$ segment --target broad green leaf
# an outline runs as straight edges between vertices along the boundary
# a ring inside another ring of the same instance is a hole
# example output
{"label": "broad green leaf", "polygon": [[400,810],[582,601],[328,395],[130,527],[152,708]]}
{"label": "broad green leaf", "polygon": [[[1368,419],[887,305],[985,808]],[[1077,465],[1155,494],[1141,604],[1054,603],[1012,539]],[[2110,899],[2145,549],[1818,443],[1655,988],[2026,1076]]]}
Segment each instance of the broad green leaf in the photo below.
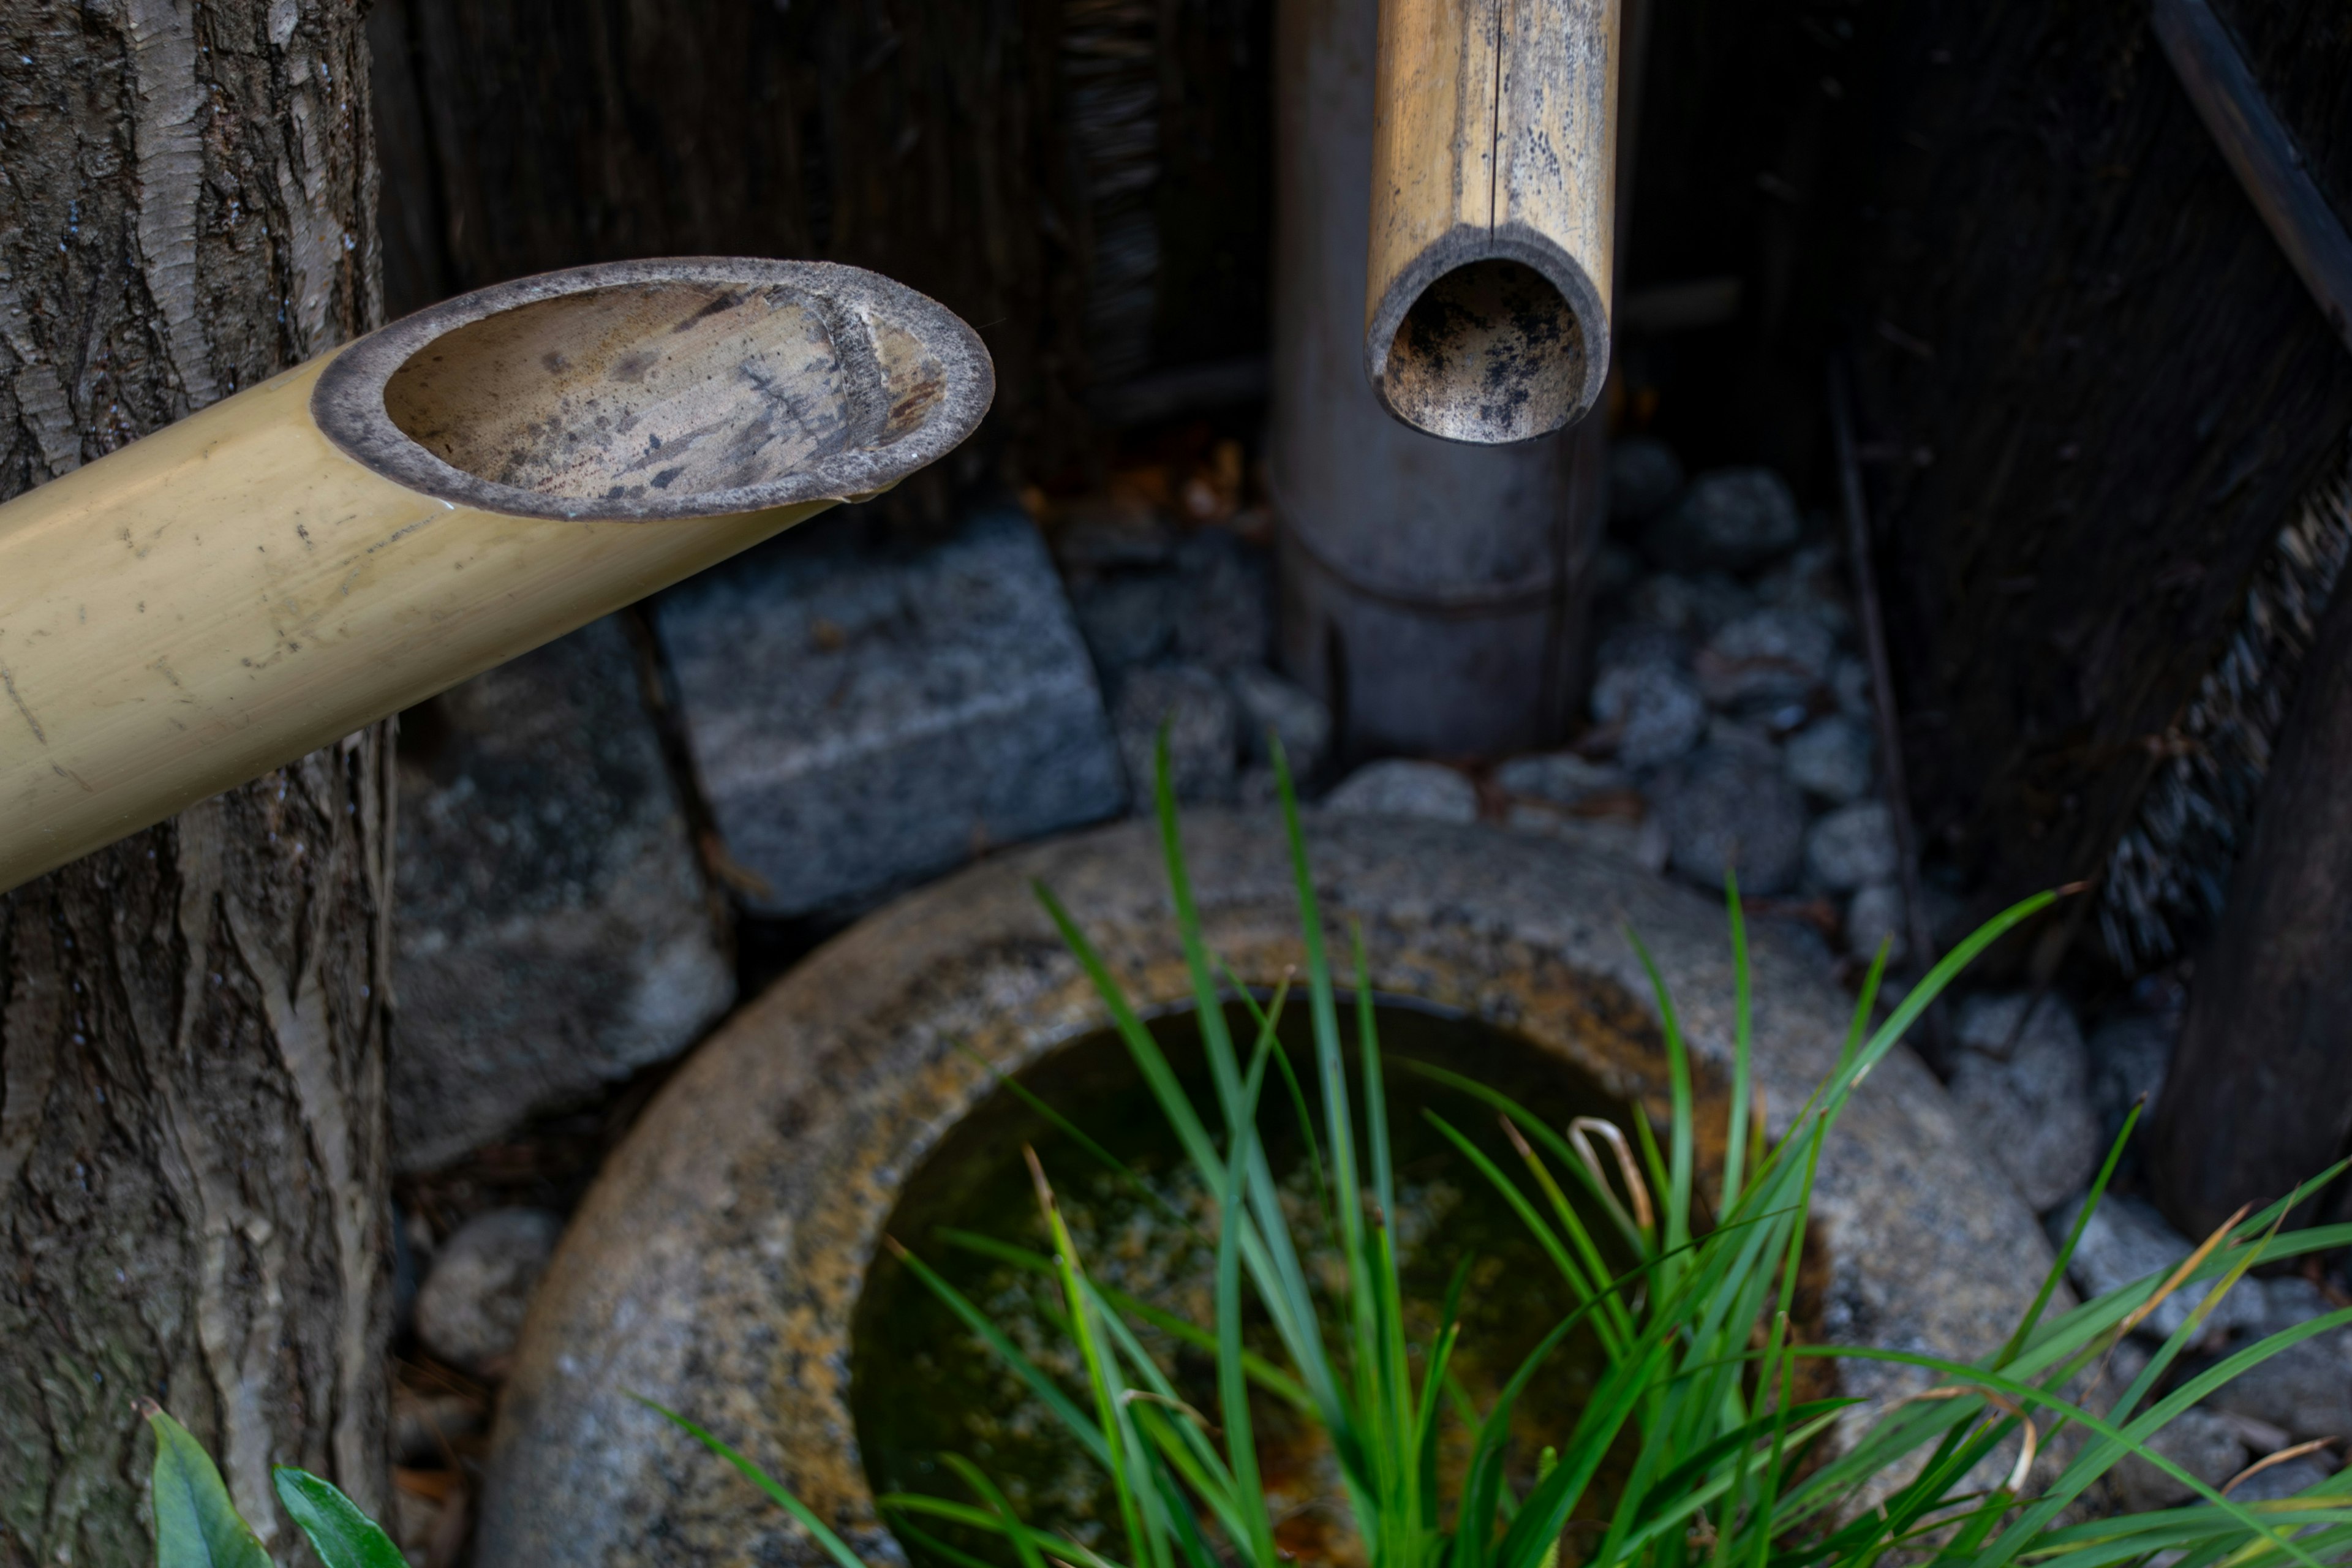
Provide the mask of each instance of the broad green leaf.
{"label": "broad green leaf", "polygon": [[238,1513],[210,1456],[190,1433],[169,1415],[151,1404],[142,1410],[156,1437],[157,1450],[150,1483],[154,1522],[157,1568],[271,1568],[270,1559],[257,1536]]}
{"label": "broad green leaf", "polygon": [[387,1535],[338,1489],[323,1479],[296,1468],[278,1466],[273,1469],[273,1481],[280,1500],[312,1545],[326,1568],[407,1568],[405,1558]]}

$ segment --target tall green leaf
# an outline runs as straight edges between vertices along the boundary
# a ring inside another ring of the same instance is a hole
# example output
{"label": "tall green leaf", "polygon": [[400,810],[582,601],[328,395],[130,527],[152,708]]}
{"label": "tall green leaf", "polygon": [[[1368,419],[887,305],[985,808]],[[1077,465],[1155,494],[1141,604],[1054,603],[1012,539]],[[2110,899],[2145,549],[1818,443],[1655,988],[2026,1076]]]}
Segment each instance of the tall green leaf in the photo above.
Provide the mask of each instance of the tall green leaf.
{"label": "tall green leaf", "polygon": [[267,1551],[237,1510],[212,1458],[190,1433],[160,1407],[146,1402],[142,1408],[158,1445],[151,1477],[151,1500],[154,1521],[157,1568],[272,1568]]}
{"label": "tall green leaf", "polygon": [[280,1466],[273,1468],[273,1481],[279,1499],[327,1568],[407,1568],[406,1559],[390,1538],[337,1488],[319,1477],[295,1468]]}

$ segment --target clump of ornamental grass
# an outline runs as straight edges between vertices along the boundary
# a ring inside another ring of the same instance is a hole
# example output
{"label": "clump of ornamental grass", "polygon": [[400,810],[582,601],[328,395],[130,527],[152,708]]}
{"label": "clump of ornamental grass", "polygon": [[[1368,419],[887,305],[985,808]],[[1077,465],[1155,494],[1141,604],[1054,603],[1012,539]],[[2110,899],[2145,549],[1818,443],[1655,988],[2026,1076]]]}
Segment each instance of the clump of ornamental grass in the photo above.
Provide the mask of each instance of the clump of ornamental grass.
{"label": "clump of ornamental grass", "polygon": [[[1045,889],[1038,891],[1217,1209],[1212,1322],[1185,1324],[1097,1283],[1056,1204],[1051,1173],[1028,1155],[1051,1255],[990,1244],[1000,1257],[1052,1278],[1082,1381],[1066,1386],[920,1258],[900,1249],[907,1265],[1107,1473],[1117,1513],[1100,1548],[1024,1523],[988,1469],[967,1455],[940,1456],[968,1495],[887,1494],[876,1501],[898,1539],[959,1568],[998,1568],[933,1533],[943,1524],[993,1541],[1022,1568],[1282,1568],[1253,1433],[1251,1394],[1288,1406],[1326,1435],[1370,1568],[1557,1568],[1560,1562],[1654,1568],[1870,1568],[1888,1556],[1958,1568],[2107,1568],[2160,1561],[2168,1568],[2315,1567],[2352,1555],[2352,1470],[2280,1500],[2238,1502],[2150,1447],[2167,1422],[2263,1360],[2352,1321],[2347,1309],[2273,1335],[2163,1388],[2220,1300],[2256,1266],[2352,1244],[2352,1226],[2282,1233],[2284,1217],[2336,1171],[2219,1230],[2176,1269],[2054,1315],[2056,1288],[2132,1131],[2127,1122],[2030,1310],[1998,1352],[1971,1363],[1910,1352],[1801,1343],[1790,1325],[1813,1183],[1824,1140],[1862,1080],[1977,953],[2052,900],[2028,899],[1969,937],[1873,1029],[1884,953],[1866,976],[1837,1068],[1769,1145],[1752,1092],[1748,963],[1737,885],[1727,887],[1738,1000],[1725,1157],[1713,1193],[1700,1194],[1690,1060],[1666,985],[1648,959],[1668,1068],[1670,1110],[1663,1145],[1643,1117],[1627,1131],[1585,1119],[1556,1130],[1486,1085],[1413,1063],[1496,1112],[1516,1170],[1435,1116],[1440,1131],[1518,1215],[1559,1276],[1561,1318],[1483,1409],[1453,1375],[1465,1258],[1426,1343],[1412,1341],[1388,1217],[1397,1213],[1380,1047],[1360,938],[1354,942],[1352,1006],[1342,1009],[1286,765],[1276,763],[1297,892],[1320,1134],[1306,1141],[1320,1202],[1309,1227],[1294,1227],[1258,1126],[1271,1065],[1303,1117],[1307,1099],[1275,1040],[1292,984],[1261,1001],[1205,948],[1183,856],[1163,741],[1156,788],[1171,889],[1215,1101],[1202,1113],[1083,931]],[[202,1450],[158,1414],[158,1568],[246,1567],[235,1512]],[[1538,1368],[1580,1330],[1598,1342],[1602,1367],[1566,1439],[1513,1481],[1510,1417]],[[278,1491],[330,1568],[391,1568],[397,1552],[331,1486],[281,1468]],[[1858,1400],[1797,1397],[1806,1358],[1864,1359],[1916,1368],[1931,1385],[1883,1408],[1833,1453],[1834,1429]],[[2108,1352],[2172,1294],[2197,1281],[2212,1288],[2105,1411],[2088,1409],[2068,1391],[2097,1381]],[[2137,1455],[2199,1500],[2178,1509],[2084,1520],[2074,1506],[2118,1462]],[[840,1568],[868,1568],[821,1518],[730,1446],[682,1415],[664,1412],[786,1510]],[[1195,1409],[1139,1335],[1148,1326],[1214,1354],[1216,1408]],[[1337,1290],[1312,1284],[1305,1259],[1321,1246],[1345,1259]],[[1244,1349],[1246,1314],[1270,1324],[1279,1360]],[[1441,1442],[1466,1435],[1467,1465],[1440,1470]],[[1227,1026],[1226,999],[1241,1001],[1248,1038]]]}
{"label": "clump of ornamental grass", "polygon": [[[1034,1150],[1027,1157],[1052,1256],[997,1251],[1054,1278],[1084,1385],[1065,1387],[934,1270],[901,1247],[899,1257],[1108,1472],[1118,1513],[1109,1551],[1025,1524],[985,1468],[967,1455],[940,1456],[969,1495],[886,1494],[876,1500],[896,1535],[958,1568],[994,1568],[925,1528],[946,1522],[998,1541],[1021,1568],[1281,1568],[1252,1431],[1251,1388],[1289,1405],[1328,1436],[1349,1514],[1371,1568],[1557,1568],[1567,1537],[1580,1563],[1673,1568],[1873,1564],[1892,1552],[1978,1568],[2021,1563],[2099,1568],[2164,1555],[2177,1568],[2329,1561],[2352,1547],[2352,1471],[2280,1501],[2238,1503],[2149,1447],[2166,1422],[2260,1361],[2347,1321],[2343,1310],[2274,1335],[2155,1395],[2220,1300],[2253,1266],[2352,1243],[2352,1226],[2280,1235],[2283,1216],[2335,1173],[2219,1231],[2180,1268],[2053,1317],[2056,1288],[2132,1130],[2126,1125],[2031,1309],[1998,1353],[1972,1363],[1906,1351],[1801,1344],[1790,1327],[1813,1183],[1823,1142],[1854,1089],[1969,962],[2052,898],[2026,900],[1969,937],[1873,1029],[1884,953],[1866,976],[1838,1068],[1769,1147],[1753,1100],[1748,963],[1737,884],[1727,888],[1738,999],[1726,1153],[1703,1226],[1690,1060],[1666,984],[1648,958],[1669,1073],[1670,1113],[1663,1147],[1645,1121],[1550,1128],[1510,1099],[1459,1075],[1412,1063],[1496,1111],[1519,1168],[1508,1171],[1454,1126],[1438,1128],[1517,1212],[1558,1271],[1563,1316],[1483,1410],[1448,1373],[1468,1258],[1455,1271],[1433,1341],[1412,1344],[1387,1217],[1398,1212],[1371,990],[1356,940],[1351,1007],[1342,1008],[1286,769],[1276,760],[1298,902],[1320,1135],[1307,1140],[1324,1235],[1295,1235],[1258,1125],[1270,1068],[1289,1072],[1276,1039],[1290,982],[1262,1003],[1207,950],[1187,871],[1162,742],[1156,794],[1172,900],[1215,1102],[1202,1113],[1081,928],[1045,888],[1038,892],[1217,1208],[1213,1320],[1178,1335],[1215,1353],[1216,1409],[1193,1409],[1138,1331],[1170,1326],[1093,1279]],[[1580,1328],[1599,1341],[1603,1368],[1570,1435],[1522,1490],[1507,1475],[1512,1411],[1537,1368]],[[1799,1363],[1817,1356],[1896,1363],[1929,1374],[1933,1385],[1883,1410],[1841,1453],[1823,1451],[1851,1398],[1798,1399]],[[2095,1415],[2067,1394],[2174,1291],[2200,1279],[2218,1282],[2128,1387]],[[2108,1469],[2136,1455],[2198,1495],[2198,1506],[2079,1522],[2067,1511]],[[722,1440],[672,1416],[788,1510],[841,1568],[866,1567],[824,1521]],[[1440,1433],[1449,1420],[1469,1433],[1469,1458],[1457,1484],[1440,1489]],[[1327,1296],[1301,1260],[1319,1242],[1345,1258],[1345,1285]],[[1280,1343],[1280,1364],[1244,1350],[1244,1310],[1255,1305]],[[2080,1436],[2057,1474],[2042,1480],[2033,1461],[2070,1427]],[[1598,1518],[1580,1512],[1612,1457],[1623,1474]],[[1225,1021],[1227,998],[1242,1002],[1255,1037],[1237,1038]],[[2012,1443],[2018,1455],[1998,1485],[1978,1479]]]}

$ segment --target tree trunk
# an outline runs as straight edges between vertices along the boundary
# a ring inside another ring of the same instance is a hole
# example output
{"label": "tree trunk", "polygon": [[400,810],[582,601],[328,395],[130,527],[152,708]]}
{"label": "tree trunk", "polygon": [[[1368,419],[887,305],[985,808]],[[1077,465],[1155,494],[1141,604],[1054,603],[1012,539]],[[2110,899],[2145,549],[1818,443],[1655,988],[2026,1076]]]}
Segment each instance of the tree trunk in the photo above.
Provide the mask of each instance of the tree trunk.
{"label": "tree trunk", "polygon": [[2352,793],[2343,783],[2352,769],[2352,594],[2340,584],[2325,616],[2281,733],[2252,836],[2229,886],[2225,917],[2197,964],[2188,1016],[2153,1116],[2151,1167],[2165,1210],[2191,1235],[2206,1235],[2242,1204],[2267,1205],[2346,1153],[2352,1136]]}
{"label": "tree trunk", "polygon": [[[2239,616],[2254,571],[2352,420],[2352,363],[2224,163],[2156,42],[2146,0],[1921,0],[1903,16],[1881,93],[1892,110],[1861,326],[1888,457],[1887,593],[1924,825],[1969,874],[1983,911],[2036,890],[2099,875]],[[2352,26],[2332,0],[2219,0],[2253,69],[2340,210],[2352,211],[2352,119],[2343,112],[2352,69]]]}
{"label": "tree trunk", "polygon": [[[156,1397],[217,1454],[235,1496],[282,1563],[299,1551],[268,1489],[273,1460],[325,1473],[371,1509],[383,1503],[388,1264],[383,1056],[388,1016],[389,737],[370,730],[0,898],[0,1565],[145,1562],[147,1443],[132,1401]],[[364,330],[380,314],[367,67],[356,6],[344,0],[0,0],[6,169],[0,184],[0,498],[20,492]]]}

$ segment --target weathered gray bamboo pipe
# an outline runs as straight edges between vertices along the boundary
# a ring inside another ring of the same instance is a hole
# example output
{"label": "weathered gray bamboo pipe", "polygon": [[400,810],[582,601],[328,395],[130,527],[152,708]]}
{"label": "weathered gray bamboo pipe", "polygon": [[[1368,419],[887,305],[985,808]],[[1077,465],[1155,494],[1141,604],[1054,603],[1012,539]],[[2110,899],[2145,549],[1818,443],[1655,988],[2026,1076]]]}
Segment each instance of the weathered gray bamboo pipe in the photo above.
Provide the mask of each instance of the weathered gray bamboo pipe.
{"label": "weathered gray bamboo pipe", "polygon": [[1391,416],[1364,374],[1363,337],[1381,29],[1380,0],[1279,0],[1276,7],[1276,231],[1268,475],[1280,526],[1281,656],[1286,669],[1332,705],[1346,755],[1507,753],[1557,744],[1584,691],[1581,672],[1592,563],[1602,531],[1601,428],[1589,420],[1567,433],[1495,448],[1444,440]]}
{"label": "weathered gray bamboo pipe", "polygon": [[1365,366],[1382,405],[1412,426],[1455,441],[1501,445],[1559,431],[1600,399],[1608,369],[1613,243],[1620,15],[1618,0],[1381,0],[1364,347]]}
{"label": "weathered gray bamboo pipe", "polygon": [[837,503],[879,492],[953,448],[978,423],[994,393],[991,361],[971,330],[936,302],[871,273],[839,266],[741,258],[617,263],[523,279],[449,300],[264,383],[0,507],[0,891],[539,646]]}

